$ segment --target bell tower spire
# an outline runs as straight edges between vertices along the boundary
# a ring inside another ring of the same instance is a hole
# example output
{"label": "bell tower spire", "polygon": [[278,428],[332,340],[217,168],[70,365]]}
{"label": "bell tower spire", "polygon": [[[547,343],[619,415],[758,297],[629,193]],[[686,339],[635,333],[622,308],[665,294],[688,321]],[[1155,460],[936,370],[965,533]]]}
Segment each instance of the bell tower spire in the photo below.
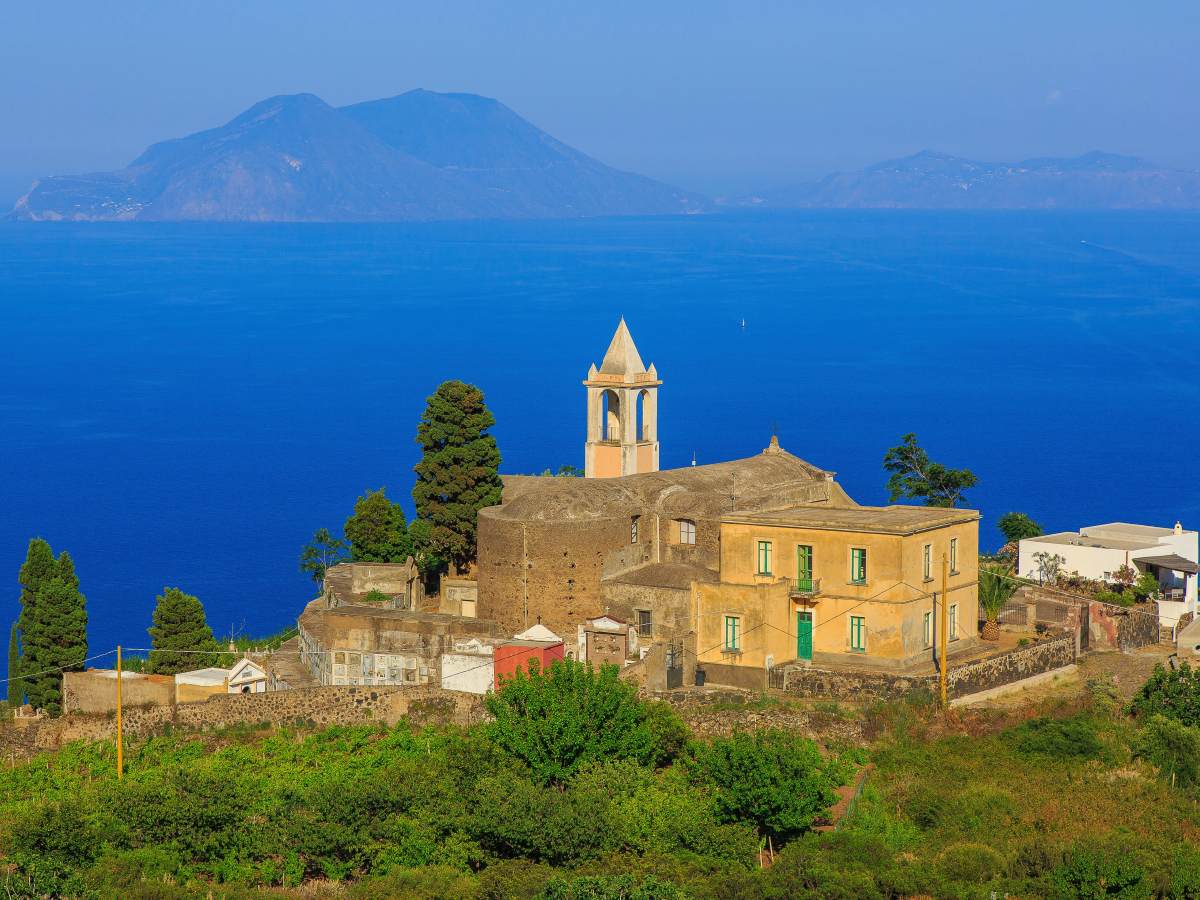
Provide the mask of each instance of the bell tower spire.
{"label": "bell tower spire", "polygon": [[623,317],[598,370],[593,363],[583,384],[587,390],[587,441],[585,447],[585,477],[613,477],[659,470],[659,446],[657,434],[657,389],[661,384],[653,364],[645,368]]}

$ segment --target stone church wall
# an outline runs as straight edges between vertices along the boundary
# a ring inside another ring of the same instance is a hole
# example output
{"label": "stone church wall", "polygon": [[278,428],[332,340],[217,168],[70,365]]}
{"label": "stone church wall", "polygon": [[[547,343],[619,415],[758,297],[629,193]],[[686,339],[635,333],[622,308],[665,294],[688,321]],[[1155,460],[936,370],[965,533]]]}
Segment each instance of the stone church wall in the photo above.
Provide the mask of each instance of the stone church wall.
{"label": "stone church wall", "polygon": [[[584,618],[604,614],[600,581],[605,559],[612,552],[629,546],[629,522],[626,517],[524,523],[480,512],[479,521],[479,587],[478,616],[499,622],[503,632],[514,633],[538,622],[559,634],[572,634]],[[526,577],[529,601],[526,608]]]}

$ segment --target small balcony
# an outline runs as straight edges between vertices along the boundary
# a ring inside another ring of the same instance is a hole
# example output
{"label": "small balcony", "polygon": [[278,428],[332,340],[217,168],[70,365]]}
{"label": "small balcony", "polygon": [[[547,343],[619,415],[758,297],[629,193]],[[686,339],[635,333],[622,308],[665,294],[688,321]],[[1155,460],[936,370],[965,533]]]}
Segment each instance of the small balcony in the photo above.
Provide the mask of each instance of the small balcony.
{"label": "small balcony", "polygon": [[821,580],[818,578],[806,578],[804,579],[788,579],[789,595],[792,598],[810,598],[820,593],[821,587]]}

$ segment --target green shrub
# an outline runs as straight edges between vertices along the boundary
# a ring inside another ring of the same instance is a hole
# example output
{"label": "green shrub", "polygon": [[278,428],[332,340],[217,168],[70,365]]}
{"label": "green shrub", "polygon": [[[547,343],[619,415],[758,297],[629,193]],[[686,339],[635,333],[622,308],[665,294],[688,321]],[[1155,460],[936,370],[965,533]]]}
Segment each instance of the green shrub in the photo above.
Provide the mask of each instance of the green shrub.
{"label": "green shrub", "polygon": [[539,896],[537,900],[687,900],[687,896],[676,886],[651,876],[642,880],[632,875],[582,877],[569,882],[557,877],[551,880]]}
{"label": "green shrub", "polygon": [[1182,844],[1177,847],[1173,856],[1171,876],[1167,896],[1173,900],[1200,900],[1200,851]]}
{"label": "green shrub", "polygon": [[792,839],[812,826],[824,811],[838,801],[834,789],[846,783],[854,768],[849,763],[823,757],[814,742],[782,728],[752,732],[735,731],[729,738],[715,738],[708,744],[691,744],[687,767],[696,781],[715,785],[713,808],[718,821],[748,823],[778,842]]}
{"label": "green shrub", "polygon": [[939,868],[944,876],[953,881],[975,884],[983,884],[1003,872],[1006,864],[1005,858],[995,850],[987,845],[976,843],[963,843],[951,847],[944,851],[939,861]]}
{"label": "green shrub", "polygon": [[15,822],[12,831],[12,842],[15,849],[33,858],[54,860],[67,867],[81,867],[92,863],[100,849],[101,835],[86,819],[83,810],[77,803],[68,800],[57,804],[44,804],[32,808]]}
{"label": "green shrub", "polygon": [[1049,880],[1056,893],[1064,900],[1142,900],[1153,895],[1154,889],[1142,866],[1130,854],[1078,848],[1064,866],[1054,872]]}
{"label": "green shrub", "polygon": [[1193,670],[1187,662],[1183,662],[1177,670],[1168,671],[1161,663],[1156,665],[1150,678],[1138,691],[1131,704],[1131,712],[1147,718],[1157,714],[1176,720],[1187,726],[1200,726],[1200,670]]}
{"label": "green shrub", "polygon": [[1184,725],[1180,722],[1161,715],[1153,715],[1145,724],[1144,728],[1135,736],[1132,747],[1135,757],[1143,758],[1159,768],[1161,776],[1181,787],[1189,787],[1200,783],[1200,729]]}
{"label": "green shrub", "polygon": [[513,677],[504,679],[498,691],[487,695],[484,703],[495,720],[486,727],[486,734],[504,751],[528,766],[537,782],[561,784],[595,762],[630,758],[642,763],[653,762],[660,754],[648,704],[637,699],[637,687],[620,680],[618,667],[604,664],[597,670],[590,663],[556,660],[545,670],[533,659],[527,674],[519,668]]}
{"label": "green shrub", "polygon": [[1136,601],[1132,594],[1118,592],[1102,591],[1097,593],[1094,599],[1099,602],[1124,607],[1130,607],[1134,605]]}
{"label": "green shrub", "polygon": [[366,603],[371,603],[384,602],[390,599],[389,596],[375,589],[372,589],[361,598],[359,602]]}
{"label": "green shrub", "polygon": [[1099,758],[1103,752],[1103,746],[1096,736],[1094,726],[1081,715],[1062,721],[1043,717],[1021,723],[1010,732],[1019,752],[1030,755],[1046,755],[1060,758],[1065,757]]}
{"label": "green shrub", "polygon": [[393,868],[387,875],[361,880],[349,889],[348,896],[353,900],[467,900],[478,896],[478,891],[473,879],[459,870],[438,866],[416,868]]}

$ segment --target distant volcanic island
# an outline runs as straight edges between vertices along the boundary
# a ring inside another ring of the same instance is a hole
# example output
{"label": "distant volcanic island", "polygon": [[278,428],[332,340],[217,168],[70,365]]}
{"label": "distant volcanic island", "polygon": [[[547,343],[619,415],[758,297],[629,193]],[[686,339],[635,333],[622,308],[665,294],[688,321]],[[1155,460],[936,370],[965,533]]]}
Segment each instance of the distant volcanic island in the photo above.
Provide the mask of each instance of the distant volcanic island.
{"label": "distant volcanic island", "polygon": [[394,97],[335,109],[313,94],[278,96],[262,101],[222,127],[155,144],[123,170],[82,175],[45,177],[37,181],[7,217],[22,220],[128,221],[318,221],[335,222],[414,221],[483,218],[545,218],[676,214],[714,211],[715,205],[708,198],[603,164],[549,136],[497,101],[472,94],[446,94],[416,90]]}
{"label": "distant volcanic island", "polygon": [[1048,209],[1200,209],[1200,172],[1173,169],[1138,158],[1092,151],[1074,159],[1037,158],[1014,164],[979,162],[927,150],[909,157],[880,163],[857,172],[835,173],[818,180],[735,200],[717,201],[725,206],[771,208]]}

